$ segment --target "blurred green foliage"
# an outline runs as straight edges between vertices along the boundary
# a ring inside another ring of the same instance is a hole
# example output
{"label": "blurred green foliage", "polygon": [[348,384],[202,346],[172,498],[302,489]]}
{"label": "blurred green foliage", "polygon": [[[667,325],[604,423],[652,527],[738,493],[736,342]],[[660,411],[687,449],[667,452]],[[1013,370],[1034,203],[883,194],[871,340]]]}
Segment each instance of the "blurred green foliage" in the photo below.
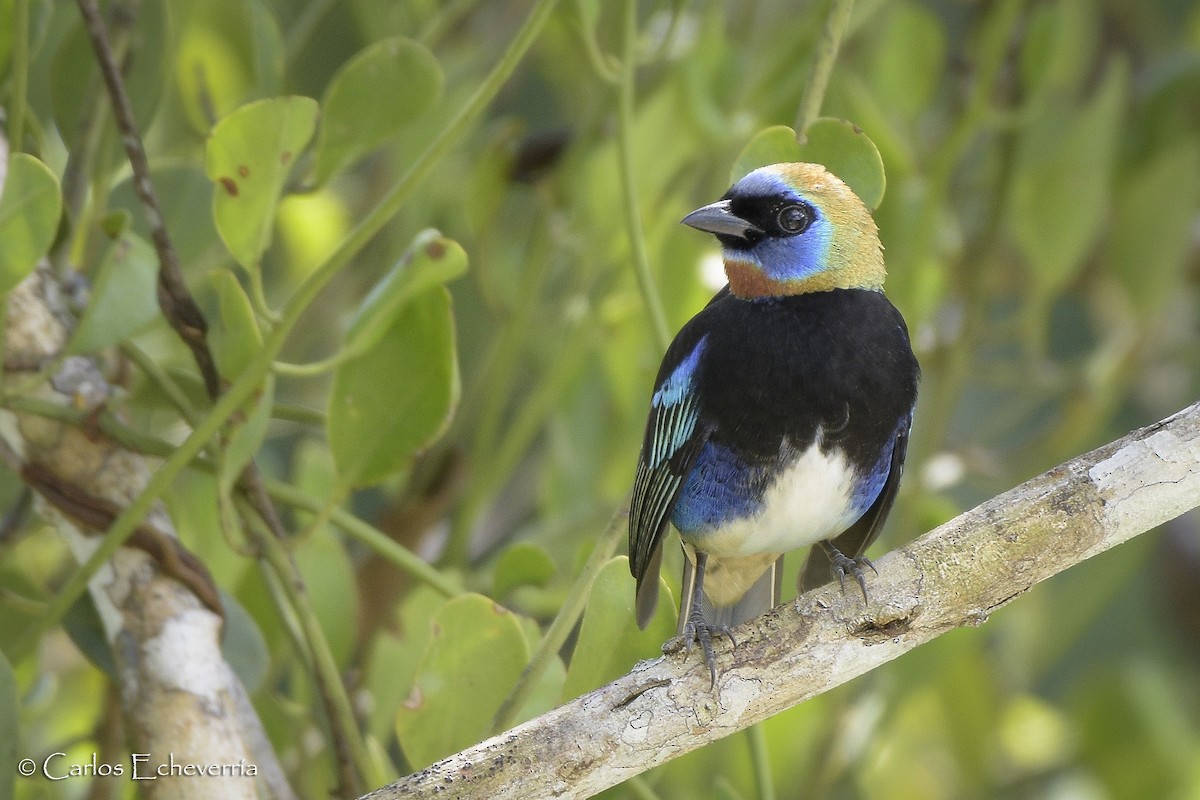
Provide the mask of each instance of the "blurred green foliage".
{"label": "blurred green foliage", "polygon": [[[398,216],[312,302],[230,438],[221,477],[189,469],[165,497],[186,544],[206,561],[232,606],[227,635],[275,748],[304,796],[323,797],[336,780],[328,727],[281,602],[259,568],[221,535],[220,489],[251,454],[265,473],[311,503],[280,501],[314,614],[349,687],[379,774],[395,778],[481,737],[561,608],[630,484],[660,350],[636,278],[614,137],[623,25],[618,3],[563,0],[511,81],[424,179]],[[1172,412],[1200,397],[1200,7],[1187,0],[894,0],[859,0],[807,151],[863,171],[887,252],[890,295],[906,316],[925,372],[907,475],[884,545],[894,545],[1067,458]],[[142,2],[133,29],[113,32],[130,54],[129,86],[169,228],[209,321],[223,375],[234,380],[257,353],[282,307],[420,156],[482,83],[533,4],[527,0],[207,0]],[[765,761],[738,735],[657,769],[605,797],[755,797],[772,782],[780,798],[1200,799],[1200,532],[1193,517],[1089,561],[1020,598],[981,629],[957,631],[870,675],[764,723]],[[636,92],[629,142],[643,241],[670,328],[675,331],[714,293],[714,242],[676,225],[683,214],[723,193],[733,172],[794,144],[776,128],[791,123],[827,9],[825,2],[639,2]],[[22,129],[0,207],[0,284],[10,287],[42,253],[88,277],[93,291],[73,347],[87,353],[130,337],[201,411],[206,408],[188,353],[150,308],[147,235],[74,4],[39,0],[0,0],[0,98]],[[107,741],[114,689],[59,629],[0,675],[0,709],[19,697],[20,714],[0,713],[0,760],[64,751],[81,763]],[[550,655],[515,716],[524,720],[651,657],[671,627],[670,590],[649,636],[632,625],[632,584],[621,560],[603,560],[580,628]],[[42,520],[15,512],[0,541],[0,648],[8,652],[74,567],[66,548]],[[157,377],[131,366],[123,412],[137,430],[176,442],[184,420]],[[346,509],[433,564],[444,580],[432,588],[360,535],[347,539],[334,509]],[[17,798],[83,797],[87,781],[17,780]],[[4,474],[2,497],[19,510],[20,485]],[[72,637],[83,642],[91,615],[72,614]],[[51,241],[61,183],[66,219]]]}

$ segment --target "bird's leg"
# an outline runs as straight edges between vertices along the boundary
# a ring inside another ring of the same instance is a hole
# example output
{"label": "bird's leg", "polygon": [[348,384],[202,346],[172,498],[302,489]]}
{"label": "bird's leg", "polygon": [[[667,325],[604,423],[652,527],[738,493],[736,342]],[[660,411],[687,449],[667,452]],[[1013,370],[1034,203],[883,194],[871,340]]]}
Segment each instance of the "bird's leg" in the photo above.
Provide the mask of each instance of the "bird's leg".
{"label": "bird's leg", "polygon": [[877,570],[869,559],[864,555],[849,557],[840,552],[831,541],[821,541],[819,544],[831,562],[831,574],[838,579],[842,592],[845,592],[845,579],[848,574],[854,577],[859,585],[865,602],[869,602],[868,598],[864,568],[868,567],[878,575]]}
{"label": "bird's leg", "polygon": [[735,648],[737,643],[729,627],[724,625],[715,626],[708,623],[704,618],[702,609],[703,603],[703,583],[707,558],[707,554],[696,551],[695,574],[689,611],[680,638],[686,653],[690,653],[694,642],[699,642],[704,654],[710,673],[710,689],[715,686],[716,672],[716,661],[712,641],[713,635],[726,635]]}

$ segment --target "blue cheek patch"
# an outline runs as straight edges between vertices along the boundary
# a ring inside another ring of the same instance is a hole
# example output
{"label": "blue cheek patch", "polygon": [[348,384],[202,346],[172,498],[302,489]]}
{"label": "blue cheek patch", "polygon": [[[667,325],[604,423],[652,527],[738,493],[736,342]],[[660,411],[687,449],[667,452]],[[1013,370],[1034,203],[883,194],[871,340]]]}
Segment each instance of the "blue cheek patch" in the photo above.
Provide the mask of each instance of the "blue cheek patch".
{"label": "blue cheek patch", "polygon": [[773,474],[772,468],[768,465],[754,466],[748,464],[726,447],[710,441],[701,449],[695,464],[685,480],[672,516],[672,523],[684,534],[691,534],[718,527],[728,521],[753,515],[760,510],[762,496]]}
{"label": "blue cheek patch", "polygon": [[833,224],[823,216],[818,216],[810,228],[800,235],[779,239],[765,239],[754,248],[757,262],[763,265],[763,271],[768,277],[780,281],[792,281],[807,278],[828,268],[830,244],[833,238]]}

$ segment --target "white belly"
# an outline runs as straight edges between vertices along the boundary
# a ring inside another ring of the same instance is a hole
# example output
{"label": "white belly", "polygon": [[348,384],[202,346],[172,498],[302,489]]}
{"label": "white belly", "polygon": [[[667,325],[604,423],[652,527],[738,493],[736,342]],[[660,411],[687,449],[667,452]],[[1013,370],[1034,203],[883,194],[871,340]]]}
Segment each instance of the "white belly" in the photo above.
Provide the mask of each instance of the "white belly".
{"label": "white belly", "polygon": [[695,532],[685,537],[702,551],[715,556],[745,556],[769,553],[780,554],[836,536],[853,524],[861,514],[852,501],[855,473],[842,451],[836,448],[824,454],[815,443],[777,478],[765,493],[760,511],[755,515],[725,522],[718,528]]}

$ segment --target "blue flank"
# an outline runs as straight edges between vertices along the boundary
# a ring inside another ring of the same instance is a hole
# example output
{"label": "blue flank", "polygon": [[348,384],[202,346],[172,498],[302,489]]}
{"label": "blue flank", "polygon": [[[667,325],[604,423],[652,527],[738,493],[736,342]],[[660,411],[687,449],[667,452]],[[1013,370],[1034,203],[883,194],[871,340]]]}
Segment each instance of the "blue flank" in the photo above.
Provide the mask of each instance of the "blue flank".
{"label": "blue flank", "polygon": [[685,535],[703,533],[735,519],[756,515],[761,509],[763,493],[777,474],[777,465],[772,463],[750,466],[724,445],[709,441],[702,448],[681,489],[672,517],[673,525]]}
{"label": "blue flank", "polygon": [[[702,539],[704,534],[734,520],[758,515],[763,509],[763,497],[777,476],[789,468],[791,463],[767,463],[754,466],[748,464],[727,447],[710,441],[702,449],[682,488],[671,521],[691,541]],[[889,476],[895,439],[881,453],[879,459],[868,474],[856,477],[850,499],[851,506],[856,520],[877,500]]]}
{"label": "blue flank", "polygon": [[851,497],[851,505],[857,517],[866,512],[879,496],[889,476],[895,441],[894,436],[881,453],[879,459],[868,474],[857,479]]}

